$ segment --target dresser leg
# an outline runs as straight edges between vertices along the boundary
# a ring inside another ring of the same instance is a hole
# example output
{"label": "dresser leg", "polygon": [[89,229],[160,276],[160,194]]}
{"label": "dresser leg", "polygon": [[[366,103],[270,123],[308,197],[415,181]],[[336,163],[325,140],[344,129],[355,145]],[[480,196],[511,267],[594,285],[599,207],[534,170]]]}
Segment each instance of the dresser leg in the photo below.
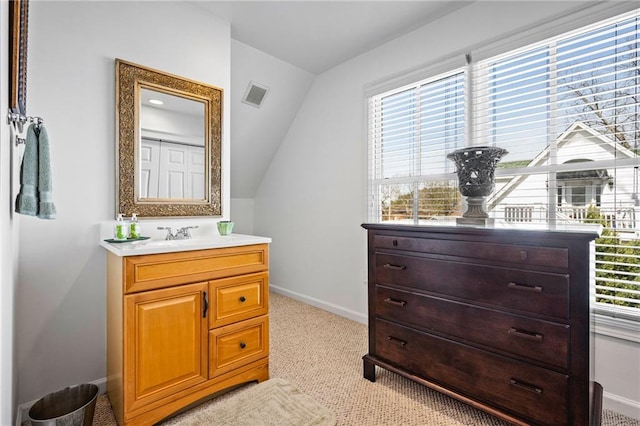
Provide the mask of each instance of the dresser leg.
{"label": "dresser leg", "polygon": [[374,364],[368,360],[366,354],[364,358],[363,356],[363,375],[364,377],[372,382],[375,382],[376,378],[375,377],[375,364]]}

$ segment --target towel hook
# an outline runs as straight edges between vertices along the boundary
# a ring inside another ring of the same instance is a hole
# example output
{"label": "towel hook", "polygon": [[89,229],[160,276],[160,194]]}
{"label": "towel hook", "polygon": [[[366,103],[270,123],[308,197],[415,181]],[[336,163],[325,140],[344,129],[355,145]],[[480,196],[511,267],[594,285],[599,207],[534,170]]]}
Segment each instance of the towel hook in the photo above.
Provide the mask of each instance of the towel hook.
{"label": "towel hook", "polygon": [[[16,130],[19,134],[23,133],[24,129],[24,124],[28,122],[40,126],[44,121],[41,117],[33,116],[28,116],[18,113],[9,111],[7,115],[7,124],[13,125]],[[26,143],[26,138],[16,137],[15,146]]]}

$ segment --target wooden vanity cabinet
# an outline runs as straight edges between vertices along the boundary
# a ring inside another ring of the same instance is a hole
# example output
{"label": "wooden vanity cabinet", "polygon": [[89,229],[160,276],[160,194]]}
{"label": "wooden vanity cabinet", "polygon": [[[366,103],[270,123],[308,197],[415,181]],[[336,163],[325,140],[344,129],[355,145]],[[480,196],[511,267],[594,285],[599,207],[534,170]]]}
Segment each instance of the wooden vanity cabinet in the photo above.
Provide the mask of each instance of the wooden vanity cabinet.
{"label": "wooden vanity cabinet", "polygon": [[268,244],[256,244],[245,246],[123,257],[108,252],[107,331],[107,392],[119,425],[150,425],[209,395],[241,383],[268,379],[269,330],[268,313]]}
{"label": "wooden vanity cabinet", "polygon": [[597,236],[596,232],[566,232],[444,226],[417,226],[365,224],[368,234],[369,351],[363,358],[365,378],[375,382],[375,366],[382,367],[437,390],[514,424],[525,425],[595,425],[600,423],[601,386],[591,382],[593,361],[590,331],[590,273],[591,243]]}

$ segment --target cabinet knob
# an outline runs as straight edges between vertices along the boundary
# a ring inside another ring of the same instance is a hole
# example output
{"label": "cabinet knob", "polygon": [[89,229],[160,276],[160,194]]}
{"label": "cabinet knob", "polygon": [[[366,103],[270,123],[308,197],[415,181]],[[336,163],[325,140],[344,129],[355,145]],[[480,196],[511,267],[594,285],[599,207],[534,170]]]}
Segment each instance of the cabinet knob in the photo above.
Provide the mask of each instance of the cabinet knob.
{"label": "cabinet knob", "polygon": [[246,297],[245,296],[241,296],[239,299],[240,302],[244,302],[246,301]]}
{"label": "cabinet knob", "polygon": [[239,345],[241,349],[247,348],[246,347],[246,343],[244,342],[240,342],[240,345]]}

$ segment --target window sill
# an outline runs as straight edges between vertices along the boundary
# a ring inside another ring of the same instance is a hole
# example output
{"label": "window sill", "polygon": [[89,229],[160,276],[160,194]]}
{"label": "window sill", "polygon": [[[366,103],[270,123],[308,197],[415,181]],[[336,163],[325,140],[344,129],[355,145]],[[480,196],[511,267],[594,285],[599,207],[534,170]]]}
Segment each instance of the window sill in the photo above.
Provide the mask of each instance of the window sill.
{"label": "window sill", "polygon": [[616,338],[637,343],[640,343],[640,317],[636,318],[616,317],[614,313],[605,311],[607,310],[598,309],[592,318],[592,329],[597,334]]}

